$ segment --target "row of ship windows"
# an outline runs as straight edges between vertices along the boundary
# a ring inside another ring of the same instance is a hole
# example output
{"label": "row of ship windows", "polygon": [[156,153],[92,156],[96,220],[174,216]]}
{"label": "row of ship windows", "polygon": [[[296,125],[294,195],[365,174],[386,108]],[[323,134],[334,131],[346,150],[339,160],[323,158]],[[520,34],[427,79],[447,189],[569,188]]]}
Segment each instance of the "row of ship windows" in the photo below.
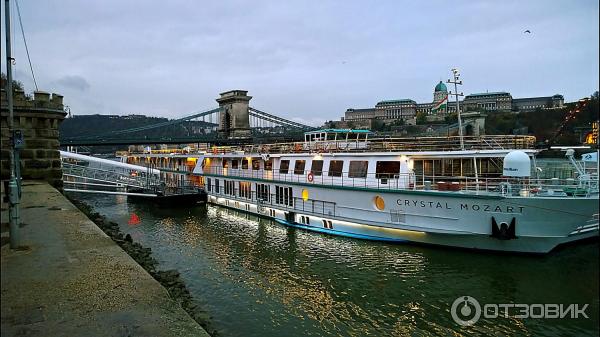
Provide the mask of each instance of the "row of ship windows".
{"label": "row of ship windows", "polygon": [[[396,161],[378,161],[376,164],[376,176],[380,178],[386,178],[392,175],[397,175],[400,170],[400,162]],[[369,161],[349,161],[348,178],[363,178],[367,177]],[[330,160],[327,175],[331,177],[341,177],[344,169],[344,160]],[[323,170],[324,160],[312,160],[310,170],[314,176],[319,176],[323,175]],[[306,174],[306,160],[295,160],[293,174],[302,175]],[[290,174],[290,160],[281,160],[278,170],[279,174]],[[252,162],[252,170],[260,170],[260,159],[254,159]],[[264,170],[271,171],[273,165],[272,160],[264,161]],[[231,168],[236,170],[239,166],[237,160],[231,160]],[[248,160],[241,160],[242,164],[241,169],[248,169]],[[223,168],[229,168],[229,161],[223,161]]]}
{"label": "row of ship windows", "polygon": [[[455,175],[474,174],[473,160],[469,158],[460,158],[456,159],[428,160],[414,160],[414,173],[418,175]],[[342,177],[344,172],[345,161],[341,160],[330,160],[328,169],[324,170],[324,160],[312,160],[310,164],[310,169],[306,170],[308,166],[305,159],[297,159],[293,164],[293,169],[289,160],[281,160],[278,170],[279,174],[288,174],[303,175],[310,171],[315,176],[319,176],[326,175],[330,177]],[[392,178],[397,177],[400,172],[400,161],[376,161],[375,177],[379,179]],[[479,174],[497,174],[501,173],[501,163],[497,163],[491,158],[481,158],[477,160],[477,170]],[[369,166],[369,161],[349,161],[348,172],[348,178],[366,178]],[[265,161],[265,171],[272,171],[272,160]],[[256,161],[257,170],[261,168],[258,162],[262,160],[252,160],[254,170]],[[247,163],[247,159],[242,161]]]}
{"label": "row of ship windows", "polygon": [[222,193],[230,196],[243,198],[251,200],[261,200],[267,202],[273,201],[276,204],[284,205],[293,207],[294,203],[293,189],[290,187],[275,186],[275,193],[272,199],[270,192],[270,185],[257,183],[255,185],[255,191],[252,191],[252,187],[250,182],[238,182],[236,189],[236,182],[232,180],[223,180],[223,189],[221,190],[221,179],[214,179],[214,183],[212,178],[206,178],[206,187],[208,192]]}

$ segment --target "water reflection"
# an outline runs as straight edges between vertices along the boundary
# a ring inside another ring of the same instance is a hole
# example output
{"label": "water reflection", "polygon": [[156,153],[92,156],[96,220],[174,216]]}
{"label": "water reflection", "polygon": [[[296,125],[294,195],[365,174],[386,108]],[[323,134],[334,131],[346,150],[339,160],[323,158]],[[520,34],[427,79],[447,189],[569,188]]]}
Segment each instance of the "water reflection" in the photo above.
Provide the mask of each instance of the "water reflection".
{"label": "water reflection", "polygon": [[[598,244],[594,243],[566,249],[544,257],[535,257],[480,254],[463,251],[372,242],[325,235],[289,228],[265,219],[223,208],[211,206],[177,210],[156,208],[141,204],[131,204],[110,196],[94,197],[82,195],[102,213],[122,225],[123,230],[145,245],[151,247],[162,268],[178,268],[199,302],[214,318],[215,324],[223,335],[242,336],[320,336],[325,335],[338,336],[430,334],[449,335],[508,334],[598,334]],[[482,320],[471,328],[461,328],[452,321],[449,311],[451,303],[460,295],[470,295],[485,303],[589,303],[588,320],[522,320],[508,319]],[[128,215],[134,212],[142,222],[134,227],[127,226]]]}

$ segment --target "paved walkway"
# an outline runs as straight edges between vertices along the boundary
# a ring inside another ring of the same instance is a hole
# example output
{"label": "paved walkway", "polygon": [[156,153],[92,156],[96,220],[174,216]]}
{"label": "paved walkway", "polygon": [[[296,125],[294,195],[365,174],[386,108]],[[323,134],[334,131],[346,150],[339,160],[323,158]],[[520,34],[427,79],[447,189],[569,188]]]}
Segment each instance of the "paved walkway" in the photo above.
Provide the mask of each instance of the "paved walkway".
{"label": "paved walkway", "polygon": [[[171,300],[166,290],[61,194],[47,184],[36,182],[25,182],[23,187],[21,240],[26,249],[10,251],[8,243],[1,248],[1,336],[209,336],[175,301]],[[3,205],[2,222],[7,222],[7,215]]]}

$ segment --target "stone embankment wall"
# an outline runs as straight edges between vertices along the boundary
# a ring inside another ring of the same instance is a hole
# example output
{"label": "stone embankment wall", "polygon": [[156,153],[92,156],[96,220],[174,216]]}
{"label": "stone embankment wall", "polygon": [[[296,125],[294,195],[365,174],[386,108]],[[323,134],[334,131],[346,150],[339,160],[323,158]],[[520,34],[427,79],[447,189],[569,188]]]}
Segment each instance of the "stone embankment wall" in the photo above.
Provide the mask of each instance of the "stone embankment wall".
{"label": "stone embankment wall", "polygon": [[[62,188],[62,174],[59,150],[59,126],[66,115],[63,104],[63,96],[55,93],[51,94],[40,91],[34,92],[33,97],[26,96],[23,91],[15,91],[13,98],[14,114],[14,127],[24,133],[25,145],[20,151],[20,160],[21,174],[24,179],[34,179],[45,180],[55,187]],[[1,180],[7,180],[10,175],[10,142],[8,126],[8,114],[7,93],[5,89],[1,89],[1,102],[0,109],[1,121]]]}

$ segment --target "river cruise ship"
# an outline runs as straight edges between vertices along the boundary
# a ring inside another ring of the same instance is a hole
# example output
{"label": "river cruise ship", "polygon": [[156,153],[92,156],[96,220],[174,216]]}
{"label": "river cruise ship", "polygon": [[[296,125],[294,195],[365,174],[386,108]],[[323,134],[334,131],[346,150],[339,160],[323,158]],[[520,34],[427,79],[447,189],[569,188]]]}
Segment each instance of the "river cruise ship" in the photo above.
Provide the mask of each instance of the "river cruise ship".
{"label": "river cruise ship", "polygon": [[565,179],[541,179],[541,170],[536,164],[535,138],[526,136],[435,137],[403,139],[377,139],[367,130],[326,129],[304,133],[304,142],[251,145],[197,149],[149,151],[123,154],[122,161],[157,168],[170,177],[193,182],[205,188],[210,203],[272,218],[281,224],[318,232],[355,238],[395,242],[409,242],[484,250],[531,253],[547,253],[559,245],[598,236],[599,211],[597,163],[585,166],[574,157],[573,150],[567,150],[566,155],[577,173],[574,177]]}

